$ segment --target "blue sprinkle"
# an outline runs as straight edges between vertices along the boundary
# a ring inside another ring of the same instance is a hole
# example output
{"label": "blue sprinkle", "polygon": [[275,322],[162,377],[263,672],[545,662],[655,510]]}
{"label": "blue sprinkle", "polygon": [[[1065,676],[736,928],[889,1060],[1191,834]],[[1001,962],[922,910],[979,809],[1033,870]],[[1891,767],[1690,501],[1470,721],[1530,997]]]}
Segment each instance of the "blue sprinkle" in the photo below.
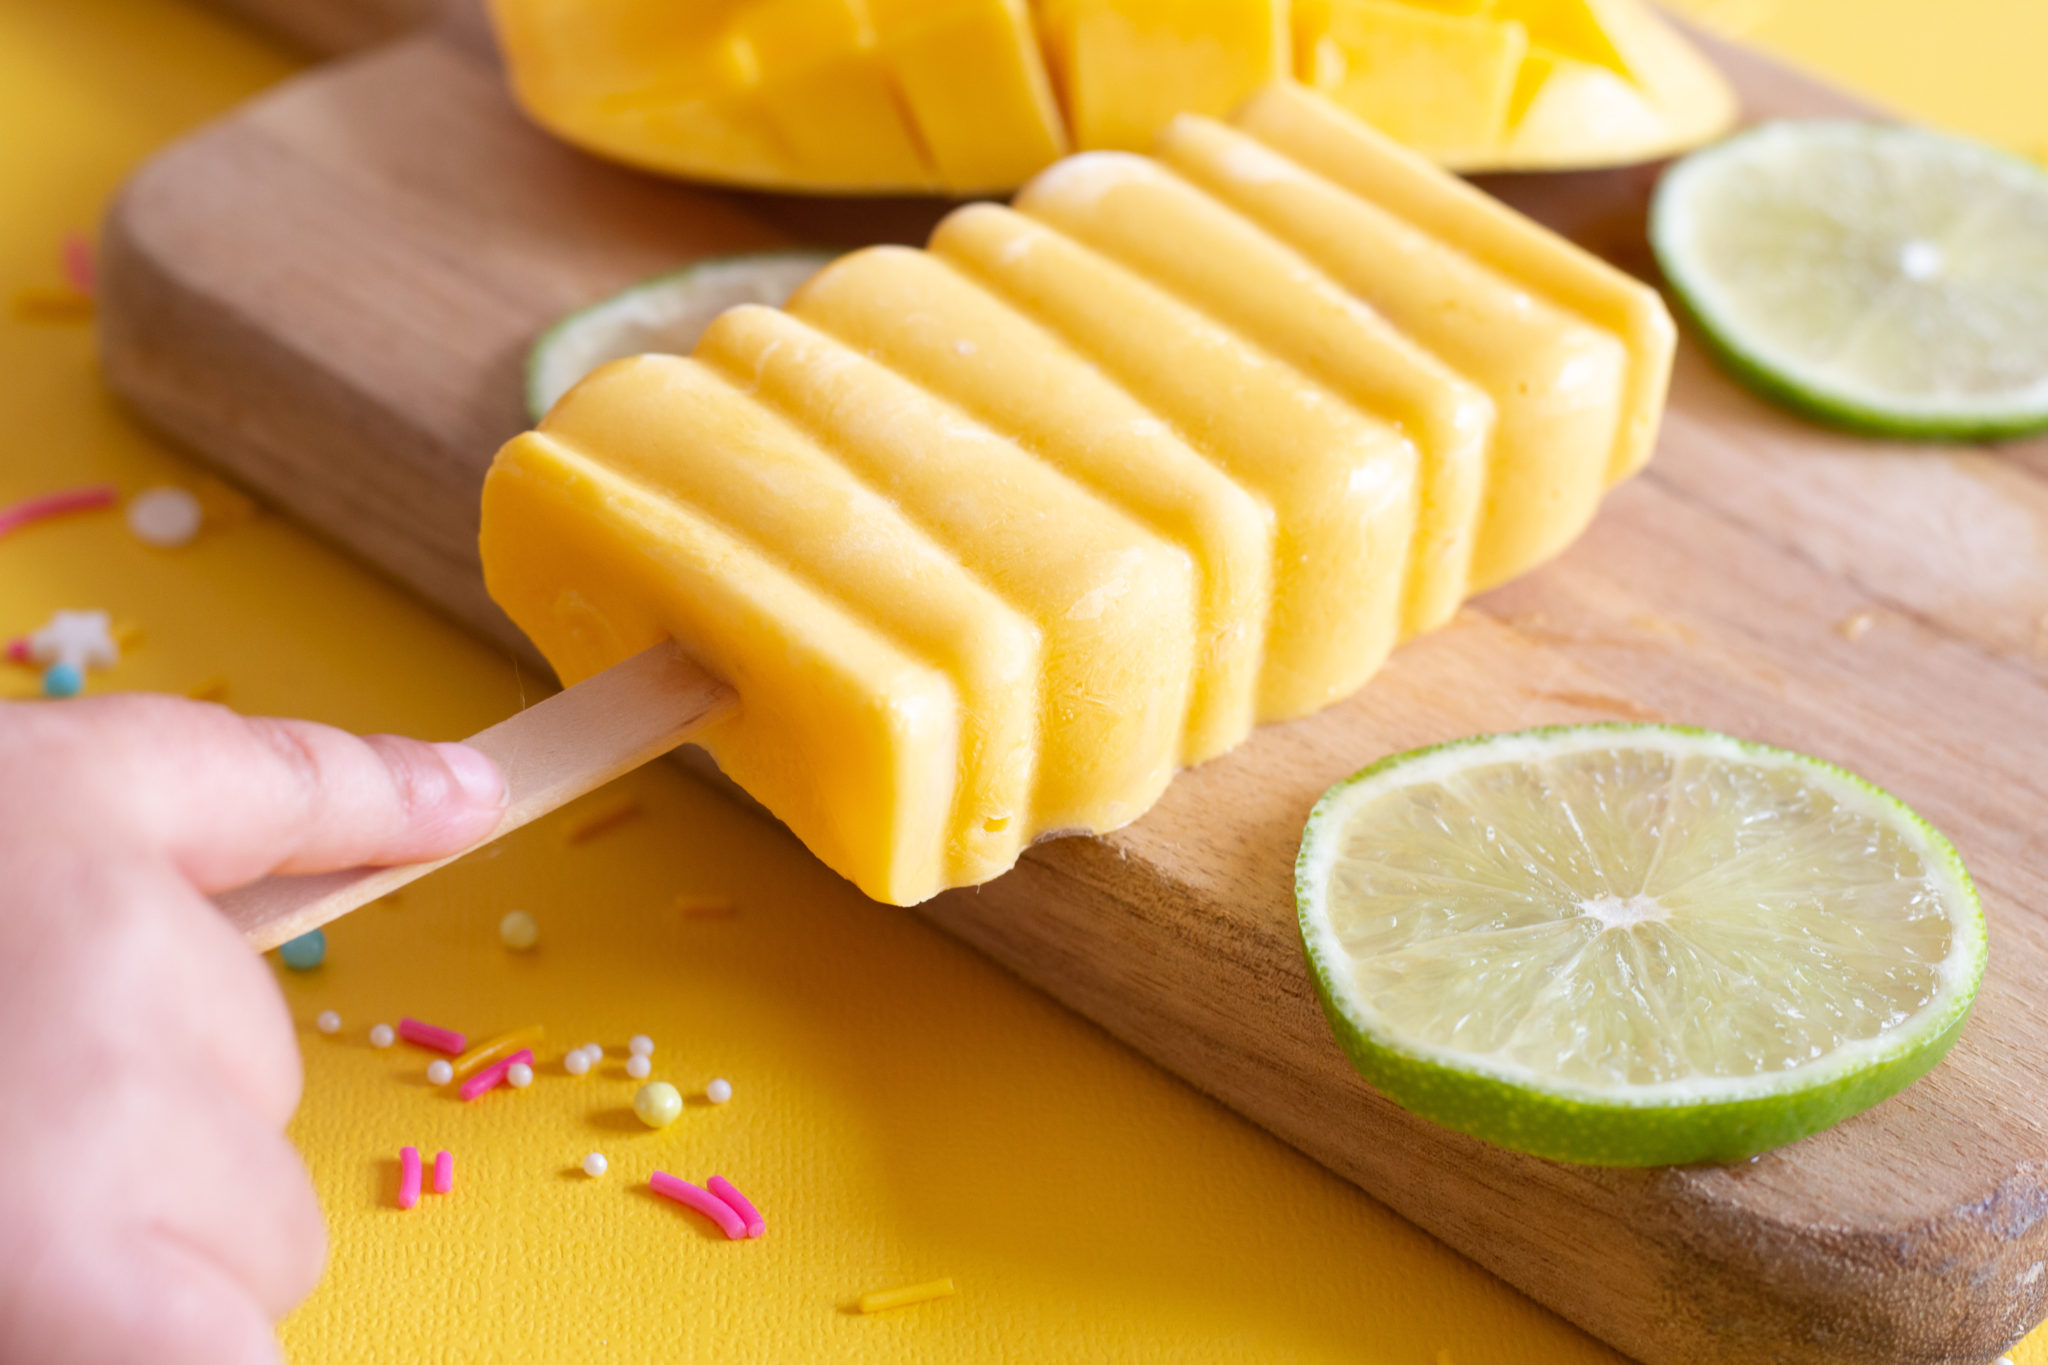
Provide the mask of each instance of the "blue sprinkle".
{"label": "blue sprinkle", "polygon": [[84,688],[84,678],[80,669],[73,664],[61,662],[49,667],[42,676],[42,687],[46,696],[53,698],[65,698],[77,696]]}
{"label": "blue sprinkle", "polygon": [[326,952],[326,939],[323,931],[316,929],[308,933],[292,939],[280,946],[279,955],[286,966],[299,971],[307,971],[321,966]]}

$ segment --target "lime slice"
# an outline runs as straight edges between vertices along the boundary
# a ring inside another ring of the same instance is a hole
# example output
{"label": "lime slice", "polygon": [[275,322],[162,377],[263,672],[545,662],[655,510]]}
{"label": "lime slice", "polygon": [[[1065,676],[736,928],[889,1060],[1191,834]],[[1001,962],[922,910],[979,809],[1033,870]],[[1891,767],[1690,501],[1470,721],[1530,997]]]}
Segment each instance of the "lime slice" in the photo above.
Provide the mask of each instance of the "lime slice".
{"label": "lime slice", "polygon": [[1739,1160],[1818,1131],[1895,1093],[1938,1062],[1962,1030],[1986,962],[1986,933],[1975,891],[1951,844],[1895,798],[1838,768],[1806,757],[1694,729],[1597,724],[1487,736],[1390,757],[1330,790],[1311,814],[1296,869],[1300,920],[1312,973],[1341,1043],[1364,1076],[1395,1102],[1431,1120],[1517,1150],[1592,1165],[1647,1165]]}
{"label": "lime slice", "polygon": [[834,258],[834,253],[796,250],[714,258],[646,281],[563,318],[537,340],[528,358],[526,399],[532,421],[539,422],[558,399],[586,374],[612,360],[645,353],[688,354],[710,322],[726,309],[746,302],[780,306],[801,284]]}
{"label": "lime slice", "polygon": [[1734,373],[1764,395],[1835,425],[1877,434],[1940,439],[1993,439],[2048,427],[2048,174],[2026,162],[1973,142],[1914,127],[1831,120],[1771,122],[1683,159],[1662,178],[1650,214],[1650,243],[1681,305]]}

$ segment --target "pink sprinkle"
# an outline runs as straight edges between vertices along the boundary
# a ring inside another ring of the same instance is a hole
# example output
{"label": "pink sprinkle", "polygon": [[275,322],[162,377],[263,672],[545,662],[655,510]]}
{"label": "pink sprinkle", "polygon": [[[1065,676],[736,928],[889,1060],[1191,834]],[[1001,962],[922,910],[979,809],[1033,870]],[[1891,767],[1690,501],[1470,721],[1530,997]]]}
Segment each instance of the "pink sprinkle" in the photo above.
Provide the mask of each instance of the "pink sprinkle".
{"label": "pink sprinkle", "polygon": [[30,662],[30,645],[28,637],[15,637],[6,644],[5,656],[8,661],[19,664]]}
{"label": "pink sprinkle", "polygon": [[448,1150],[441,1150],[436,1154],[433,1170],[433,1191],[437,1194],[447,1194],[452,1191],[454,1179],[454,1165],[452,1155]]}
{"label": "pink sprinkle", "polygon": [[452,1055],[458,1055],[466,1049],[466,1038],[464,1034],[423,1023],[408,1017],[402,1017],[398,1029],[399,1036],[412,1044]]}
{"label": "pink sprinkle", "polygon": [[74,232],[65,235],[60,246],[61,266],[66,282],[80,294],[91,296],[95,293],[96,275],[94,253],[91,243],[81,234]]}
{"label": "pink sprinkle", "polygon": [[533,1064],[533,1052],[529,1049],[521,1049],[478,1072],[462,1084],[459,1093],[460,1099],[466,1102],[471,1101],[502,1083],[510,1067],[517,1063]]}
{"label": "pink sprinkle", "polygon": [[409,1210],[417,1204],[421,1191],[422,1172],[420,1155],[415,1147],[407,1146],[402,1148],[400,1158],[401,1172],[397,1202],[400,1209]]}
{"label": "pink sprinkle", "polygon": [[721,1175],[713,1175],[707,1182],[707,1189],[730,1207],[745,1222],[748,1238],[758,1238],[765,1233],[765,1223],[755,1206],[735,1187]]}
{"label": "pink sprinkle", "polygon": [[650,1187],[657,1193],[697,1211],[712,1219],[731,1240],[744,1240],[748,1235],[748,1229],[732,1206],[707,1191],[657,1169],[650,1177]]}
{"label": "pink sprinkle", "polygon": [[112,485],[96,485],[32,498],[0,510],[0,537],[33,523],[63,515],[106,507],[117,500],[117,491]]}

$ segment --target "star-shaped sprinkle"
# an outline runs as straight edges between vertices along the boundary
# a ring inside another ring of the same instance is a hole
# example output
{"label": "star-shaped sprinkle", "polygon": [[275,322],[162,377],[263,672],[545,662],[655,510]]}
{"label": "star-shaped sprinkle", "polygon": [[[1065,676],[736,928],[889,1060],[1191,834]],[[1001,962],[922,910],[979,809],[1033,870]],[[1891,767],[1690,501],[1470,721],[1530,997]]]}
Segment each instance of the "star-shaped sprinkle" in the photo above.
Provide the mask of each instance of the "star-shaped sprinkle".
{"label": "star-shaped sprinkle", "polygon": [[110,617],[106,611],[57,611],[48,624],[28,637],[28,651],[33,661],[44,666],[67,665],[82,672],[85,668],[107,668],[119,661],[119,648],[112,635]]}

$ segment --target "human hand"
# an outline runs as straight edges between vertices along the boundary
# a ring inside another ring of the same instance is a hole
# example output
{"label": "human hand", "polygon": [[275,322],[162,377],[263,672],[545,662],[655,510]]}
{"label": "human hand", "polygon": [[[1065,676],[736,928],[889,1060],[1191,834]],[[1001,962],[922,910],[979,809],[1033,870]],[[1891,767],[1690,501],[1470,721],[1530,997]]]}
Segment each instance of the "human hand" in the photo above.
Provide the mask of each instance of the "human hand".
{"label": "human hand", "polygon": [[302,1077],[292,1022],[268,969],[206,897],[266,875],[441,858],[481,840],[498,822],[505,794],[497,769],[474,749],[382,736],[364,739],[308,722],[244,719],[219,706],[135,694],[56,704],[0,704],[0,1039],[0,1361],[56,1365],[254,1365],[279,1359],[272,1324],[316,1284],[325,1256],[325,1234],[307,1172],[282,1132],[299,1099]]}

